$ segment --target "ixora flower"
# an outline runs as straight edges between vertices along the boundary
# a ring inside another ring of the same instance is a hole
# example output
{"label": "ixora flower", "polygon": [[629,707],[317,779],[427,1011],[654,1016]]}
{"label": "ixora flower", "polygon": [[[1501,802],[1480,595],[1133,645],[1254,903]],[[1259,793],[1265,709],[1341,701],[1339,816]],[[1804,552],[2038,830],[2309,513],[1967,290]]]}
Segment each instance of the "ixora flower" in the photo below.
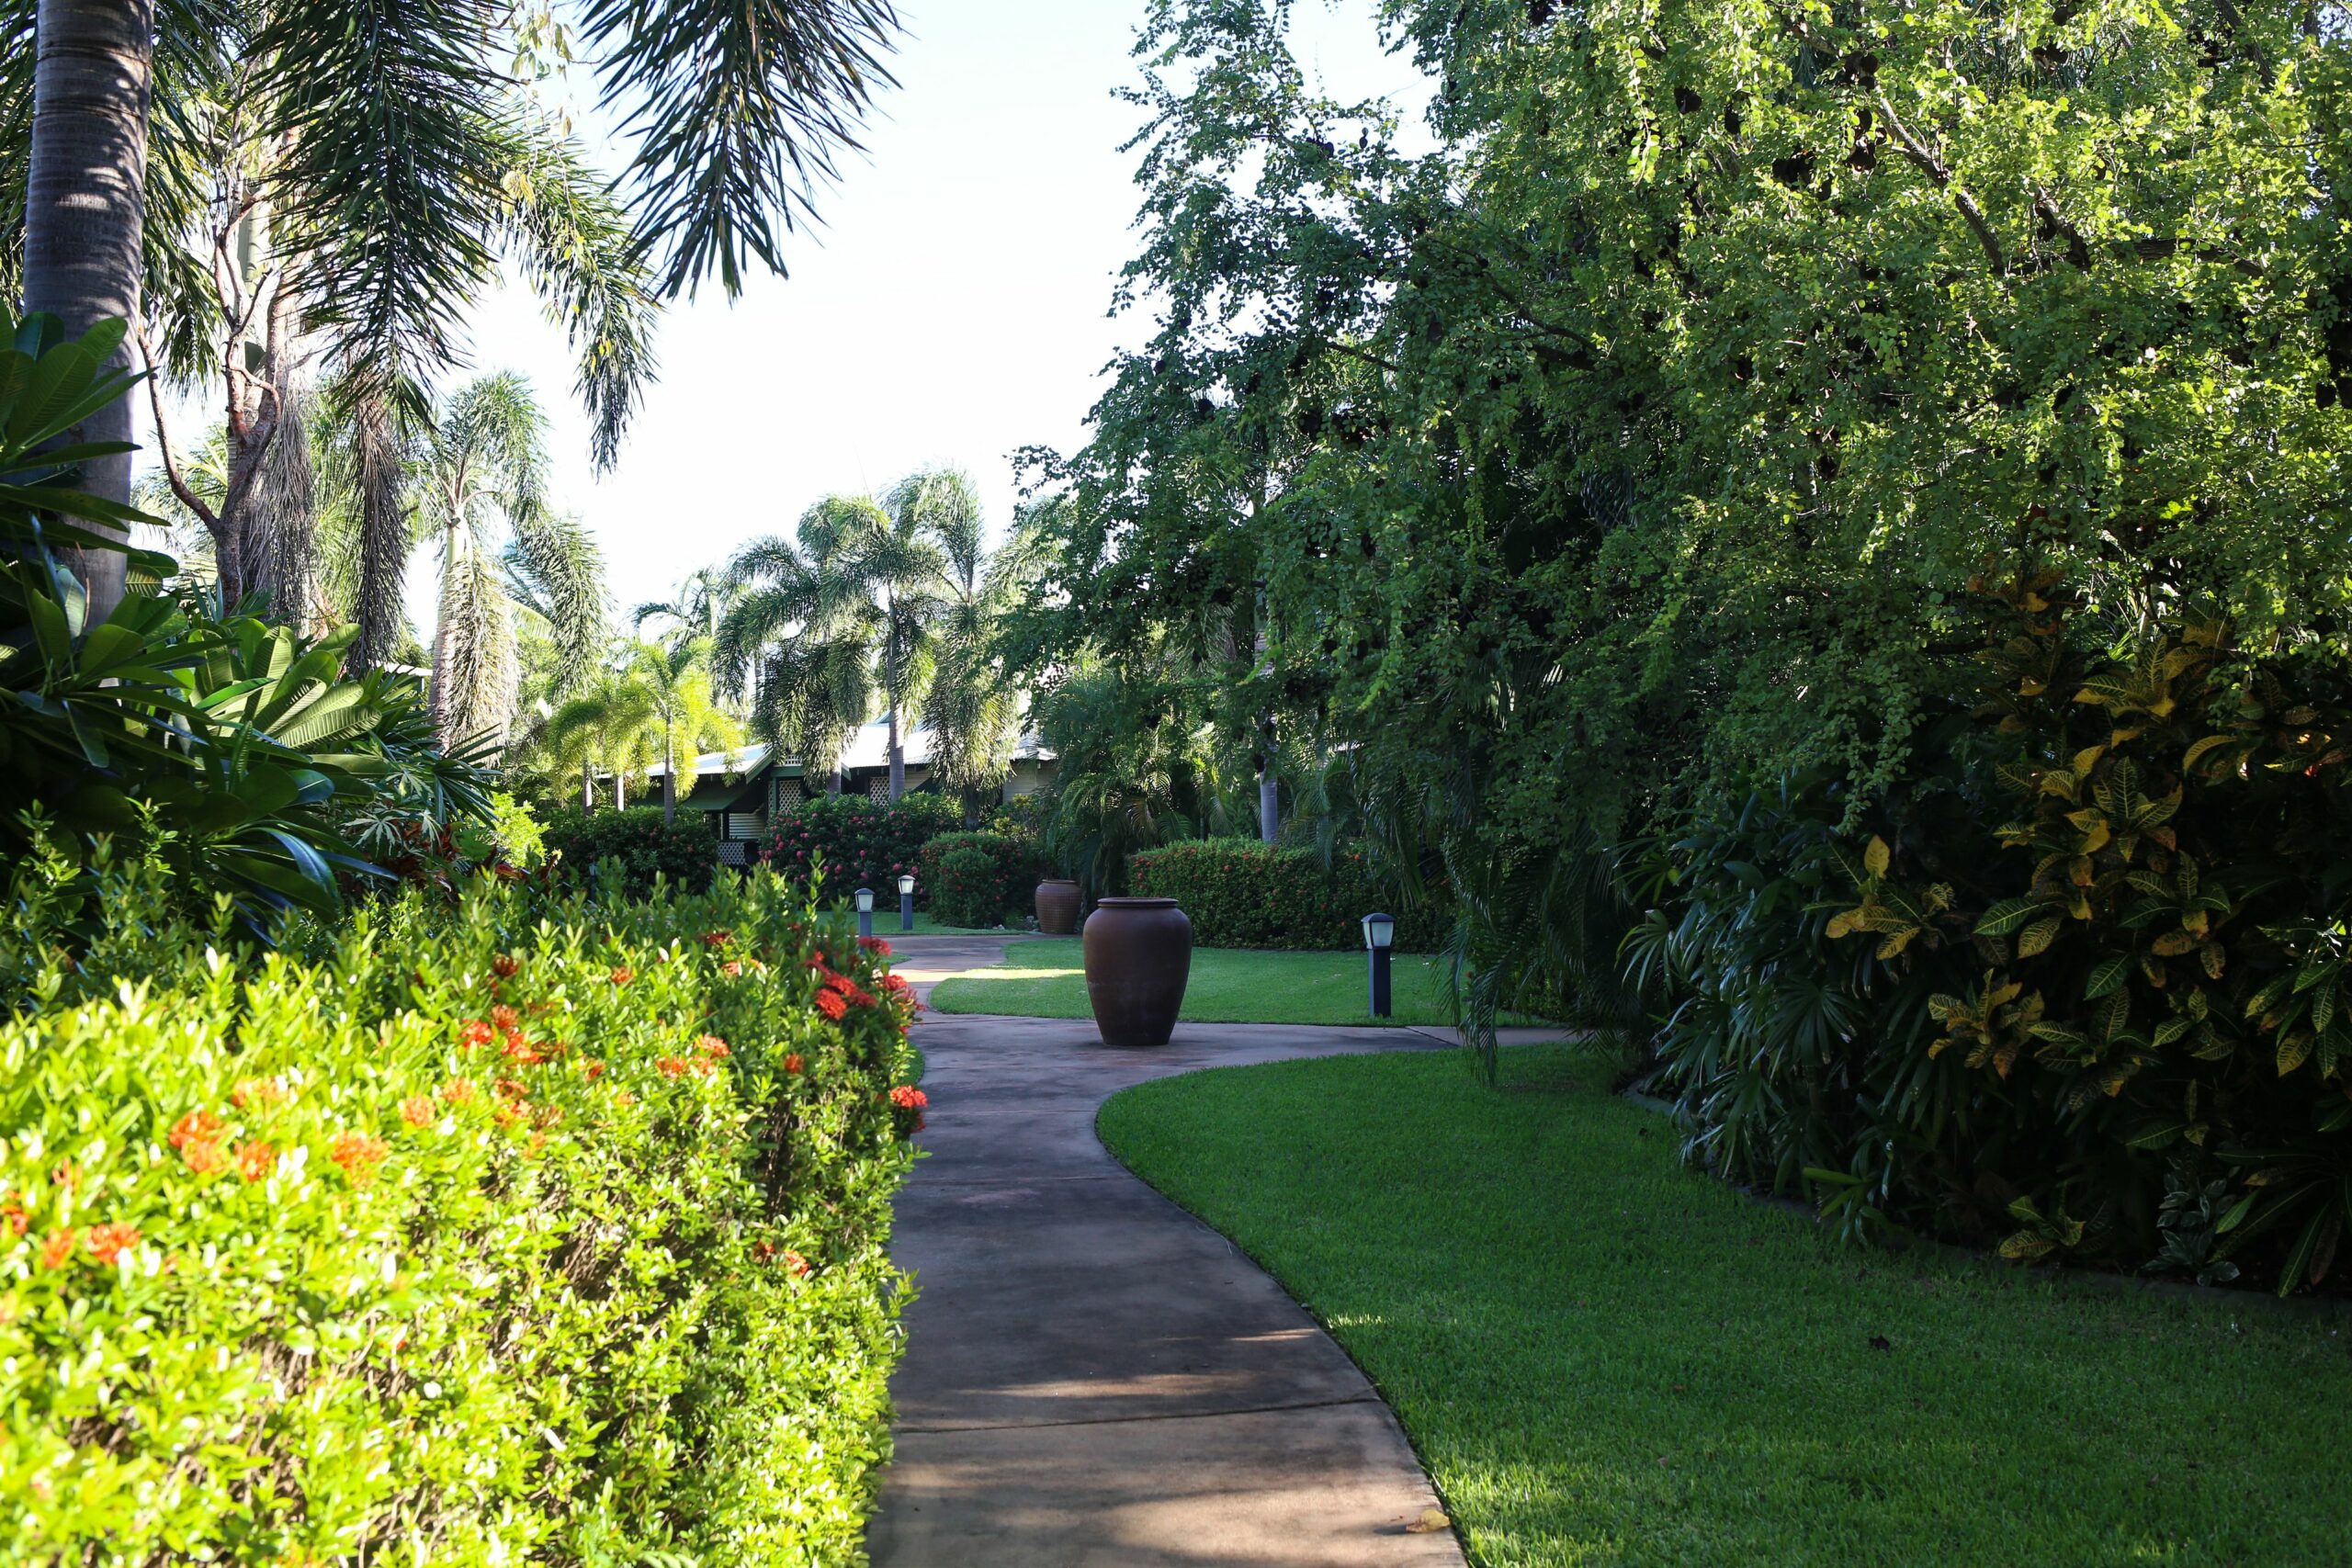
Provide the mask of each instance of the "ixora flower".
{"label": "ixora flower", "polygon": [[93,1227],[86,1237],[86,1248],[92,1258],[102,1266],[114,1266],[124,1253],[136,1247],[141,1237],[137,1226],[125,1223],[112,1223]]}
{"label": "ixora flower", "polygon": [[461,1049],[470,1049],[488,1044],[495,1034],[492,1023],[481,1020],[470,1020],[464,1024],[459,1032],[458,1042]]}
{"label": "ixora flower", "polygon": [[403,1121],[411,1127],[421,1128],[430,1123],[435,1114],[432,1100],[423,1095],[412,1095],[400,1101],[399,1111]]}
{"label": "ixora flower", "polygon": [[900,1085],[893,1088],[888,1095],[892,1104],[901,1109],[919,1110],[927,1108],[929,1102],[926,1094],[921,1089],[911,1085]]}
{"label": "ixora flower", "polygon": [[784,1059],[783,1066],[785,1071],[789,1075],[797,1075],[804,1071],[805,1064],[803,1056],[797,1053],[788,1053]]}
{"label": "ixora flower", "polygon": [[277,1156],[274,1147],[266,1142],[254,1141],[247,1143],[238,1149],[236,1156],[240,1176],[248,1182],[257,1182],[267,1179],[275,1170]]}
{"label": "ixora flower", "polygon": [[727,1042],[723,1038],[710,1034],[704,1034],[697,1037],[695,1043],[696,1050],[706,1056],[714,1059],[721,1059],[729,1056],[731,1053]]}
{"label": "ixora flower", "polygon": [[626,965],[616,965],[610,970],[608,977],[613,986],[626,986],[635,977],[633,970]]}
{"label": "ixora flower", "polygon": [[891,956],[892,951],[889,943],[882,938],[867,936],[857,938],[858,945],[867,952],[885,957]]}
{"label": "ixora flower", "polygon": [[338,1134],[329,1144],[328,1157],[345,1171],[345,1179],[356,1188],[365,1188],[372,1183],[379,1167],[390,1153],[389,1145],[368,1134],[354,1129]]}
{"label": "ixora flower", "polygon": [[492,972],[500,978],[510,978],[519,971],[520,962],[510,954],[500,953],[492,960]]}
{"label": "ixora flower", "polygon": [[239,1080],[229,1097],[232,1104],[238,1109],[267,1108],[282,1102],[289,1096],[282,1083],[277,1078],[256,1078]]}
{"label": "ixora flower", "polygon": [[40,1266],[46,1270],[53,1270],[63,1267],[73,1258],[78,1235],[74,1227],[67,1226],[60,1228],[44,1240],[38,1253]]}
{"label": "ixora flower", "polygon": [[815,997],[815,1006],[829,1019],[837,1022],[844,1019],[848,1010],[848,1003],[837,991],[828,988],[820,990]]}

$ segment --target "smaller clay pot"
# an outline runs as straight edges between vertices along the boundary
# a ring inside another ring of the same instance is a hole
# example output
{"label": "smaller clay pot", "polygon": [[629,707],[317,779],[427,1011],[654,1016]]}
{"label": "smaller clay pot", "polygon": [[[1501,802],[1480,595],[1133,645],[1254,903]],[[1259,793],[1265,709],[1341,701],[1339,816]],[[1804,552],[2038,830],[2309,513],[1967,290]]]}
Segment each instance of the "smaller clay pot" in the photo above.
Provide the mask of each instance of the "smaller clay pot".
{"label": "smaller clay pot", "polygon": [[1083,936],[1084,966],[1090,1002],[1103,1043],[1119,1048],[1165,1045],[1172,1034],[1189,977],[1193,927],[1172,897],[1113,897],[1102,898],[1086,922]]}
{"label": "smaller clay pot", "polygon": [[1073,880],[1047,878],[1040,881],[1035,891],[1035,908],[1040,931],[1048,935],[1071,935],[1078,930],[1078,919],[1081,898],[1079,884]]}

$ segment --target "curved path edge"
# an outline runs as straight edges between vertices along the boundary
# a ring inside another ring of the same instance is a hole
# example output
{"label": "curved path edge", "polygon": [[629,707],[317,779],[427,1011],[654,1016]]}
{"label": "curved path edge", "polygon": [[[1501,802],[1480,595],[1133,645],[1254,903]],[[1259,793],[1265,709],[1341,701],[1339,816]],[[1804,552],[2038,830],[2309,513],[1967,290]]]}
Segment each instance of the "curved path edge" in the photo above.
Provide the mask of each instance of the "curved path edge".
{"label": "curved path edge", "polygon": [[[1447,1048],[1447,1042],[1405,1029],[1182,1024],[1169,1046],[1143,1053],[1102,1047],[1089,1022],[931,1014],[917,1028],[932,1103],[922,1160],[899,1200],[894,1252],[921,1292],[908,1312],[909,1352],[895,1379],[895,1451],[867,1540],[876,1568],[1462,1568],[1464,1559],[1452,1530],[1408,1530],[1440,1502],[1393,1415],[1361,1371],[1300,1305],[1231,1243],[1115,1162],[1093,1131],[1099,1105],[1125,1087],[1197,1068],[1371,1051]],[[899,969],[919,987],[999,959],[1002,941],[939,938],[901,942]]]}

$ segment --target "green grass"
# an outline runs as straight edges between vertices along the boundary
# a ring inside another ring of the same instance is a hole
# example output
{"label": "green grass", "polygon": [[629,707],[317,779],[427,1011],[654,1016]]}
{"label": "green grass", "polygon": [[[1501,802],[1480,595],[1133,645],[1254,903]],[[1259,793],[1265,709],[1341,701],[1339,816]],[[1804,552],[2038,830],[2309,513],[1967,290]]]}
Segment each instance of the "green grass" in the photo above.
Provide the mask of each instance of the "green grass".
{"label": "green grass", "polygon": [[[1400,953],[1392,960],[1393,1019],[1376,1021],[1368,1013],[1367,961],[1364,953],[1296,953],[1195,948],[1181,1018],[1188,1021],[1317,1024],[1446,1024],[1442,970],[1434,958]],[[933,991],[930,1005],[938,1012],[1078,1019],[1091,1017],[1078,938],[1058,938],[1023,943],[1009,953],[1006,963],[944,981]]]}
{"label": "green grass", "polygon": [[[905,934],[923,935],[1009,934],[1004,928],[980,928],[948,925],[934,921],[928,911],[915,911],[913,933],[902,932],[899,928],[900,919],[894,896],[884,908],[885,901],[879,897],[874,914],[875,934],[887,940]],[[854,922],[856,917],[854,906],[844,905],[828,911],[832,915]]]}
{"label": "green grass", "polygon": [[1458,1055],[1397,1053],[1203,1072],[1129,1089],[1105,1104],[1098,1125],[1106,1143],[1140,1175],[1243,1247],[1329,1326],[1391,1401],[1484,1568],[1596,1564],[1830,1565],[2314,1565],[2352,1562],[2352,1506],[2342,1460],[2352,1449],[2352,1320],[2280,1313],[2261,1300],[2216,1304],[2036,1278],[1976,1261],[1834,1249],[1804,1215],[1760,1204],[1679,1165],[1669,1123],[1586,1082],[1601,1075],[1561,1047],[1509,1052],[1503,1090],[1479,1088]]}

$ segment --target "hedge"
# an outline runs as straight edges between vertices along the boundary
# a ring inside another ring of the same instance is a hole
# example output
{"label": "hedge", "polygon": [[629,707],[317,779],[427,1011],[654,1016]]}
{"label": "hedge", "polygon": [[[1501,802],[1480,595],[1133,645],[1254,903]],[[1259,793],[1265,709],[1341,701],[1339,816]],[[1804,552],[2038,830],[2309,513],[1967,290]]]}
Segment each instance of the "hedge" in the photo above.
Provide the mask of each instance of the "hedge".
{"label": "hedge", "polygon": [[[887,803],[852,795],[818,795],[803,800],[791,814],[774,823],[764,854],[778,872],[796,883],[807,882],[813,868],[821,864],[826,889],[836,898],[859,886],[872,887],[887,905],[895,901],[897,876],[916,869],[920,849],[929,839],[961,826],[960,807],[935,794],[915,794]],[[926,901],[927,890],[919,880],[916,896],[919,906]]]}
{"label": "hedge", "polygon": [[761,875],[703,897],[611,907],[478,884],[455,901],[413,894],[361,911],[311,960],[277,953],[241,967],[187,941],[174,965],[113,998],[0,1024],[0,1560],[11,1563],[613,1563],[846,1564],[865,1562],[860,1534],[888,1447],[887,1378],[898,1353],[905,1280],[887,1258],[889,1211],[923,1102],[904,1077],[909,993],[871,952]]}
{"label": "hedge", "polygon": [[1272,846],[1247,838],[1182,841],[1136,853],[1129,860],[1131,890],[1139,895],[1174,897],[1192,920],[1195,944],[1213,947],[1327,950],[1362,947],[1361,917],[1379,909],[1396,918],[1395,945],[1404,951],[1431,952],[1442,944],[1451,921],[1446,909],[1427,905],[1408,910],[1394,883],[1380,875],[1364,850],[1352,847],[1335,851],[1328,866],[1310,850]]}
{"label": "hedge", "polygon": [[919,853],[918,890],[927,890],[928,906],[934,917],[946,924],[978,927],[996,926],[1033,906],[1036,869],[1030,852],[1021,842],[996,832],[943,833],[925,843]]}
{"label": "hedge", "polygon": [[655,806],[585,814],[573,810],[559,814],[543,828],[544,850],[557,855],[559,874],[586,883],[604,862],[619,865],[625,889],[632,897],[650,895],[657,874],[673,888],[696,894],[710,888],[717,863],[717,842],[712,813],[680,811],[673,825],[664,825],[662,807]]}

